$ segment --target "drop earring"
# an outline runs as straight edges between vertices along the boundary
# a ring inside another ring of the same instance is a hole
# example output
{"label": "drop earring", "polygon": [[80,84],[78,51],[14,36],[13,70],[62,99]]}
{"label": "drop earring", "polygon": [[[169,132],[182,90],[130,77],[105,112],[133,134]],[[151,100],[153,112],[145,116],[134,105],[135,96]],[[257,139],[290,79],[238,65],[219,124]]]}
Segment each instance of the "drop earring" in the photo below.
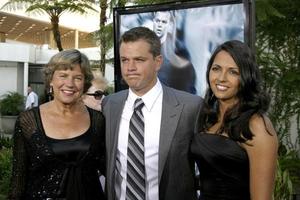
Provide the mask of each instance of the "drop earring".
{"label": "drop earring", "polygon": [[52,96],[53,92],[53,86],[50,85],[49,91],[49,95],[50,93]]}

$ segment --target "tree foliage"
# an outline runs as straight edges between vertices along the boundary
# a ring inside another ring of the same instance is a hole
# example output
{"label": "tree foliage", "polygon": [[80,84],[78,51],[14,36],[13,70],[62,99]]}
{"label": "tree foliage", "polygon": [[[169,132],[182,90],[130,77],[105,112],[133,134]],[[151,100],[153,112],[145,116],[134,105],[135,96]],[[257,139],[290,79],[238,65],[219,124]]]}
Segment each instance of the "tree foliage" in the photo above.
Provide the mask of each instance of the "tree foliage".
{"label": "tree foliage", "polygon": [[[300,1],[288,0],[257,0],[256,5],[256,48],[258,64],[260,65],[265,82],[265,89],[271,94],[272,100],[272,104],[270,112],[270,116],[275,127],[280,141],[279,156],[279,162],[276,181],[274,200],[288,199],[292,199],[291,193],[295,193],[295,191],[291,191],[291,182],[294,190],[300,186],[300,177],[299,168],[300,160],[299,153],[300,143],[299,139],[300,135],[300,91],[299,87],[300,83],[300,66],[299,68],[300,57]],[[291,127],[296,124],[296,129]]]}
{"label": "tree foliage", "polygon": [[[297,125],[297,133],[299,138],[300,103],[300,91],[299,87],[300,83],[300,69],[299,65],[300,61],[300,5],[300,1],[288,0],[281,1],[275,0],[261,0],[257,2],[257,20],[256,31],[257,37],[256,42],[258,62],[261,68],[266,84],[266,88],[272,96],[273,99],[271,113],[271,117],[277,129],[281,141],[285,142],[285,145],[292,149],[299,148],[299,140],[294,143],[290,139],[289,134],[291,126],[291,119],[295,117]],[[265,7],[266,2],[270,5]]]}

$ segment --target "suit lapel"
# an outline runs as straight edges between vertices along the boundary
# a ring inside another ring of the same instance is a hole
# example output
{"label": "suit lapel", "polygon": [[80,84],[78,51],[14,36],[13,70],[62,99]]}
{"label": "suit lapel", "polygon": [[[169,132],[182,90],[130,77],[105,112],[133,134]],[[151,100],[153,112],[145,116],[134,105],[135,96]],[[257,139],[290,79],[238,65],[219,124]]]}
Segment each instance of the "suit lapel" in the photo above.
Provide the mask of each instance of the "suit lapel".
{"label": "suit lapel", "polygon": [[[116,98],[112,99],[111,107],[110,108],[110,115],[111,115],[109,119],[111,120],[110,125],[111,123],[110,130],[110,134],[109,136],[111,137],[110,141],[110,145],[112,148],[112,152],[115,158],[117,148],[118,138],[118,134],[121,117],[123,109],[128,93],[127,92],[123,92],[125,93],[121,93],[118,97],[120,98]],[[115,160],[114,158],[113,161]]]}
{"label": "suit lapel", "polygon": [[111,101],[110,110],[110,115],[111,116],[106,119],[111,120],[109,124],[110,124],[109,130],[110,130],[108,137],[110,138],[108,147],[110,148],[110,152],[108,152],[112,155],[110,161],[109,166],[110,173],[107,173],[112,177],[108,177],[112,182],[112,194],[116,194],[113,191],[114,191],[115,179],[115,175],[116,157],[118,141],[118,136],[119,126],[123,109],[128,93],[129,92],[122,92],[117,97],[112,99]]}
{"label": "suit lapel", "polygon": [[160,131],[159,152],[159,162],[158,177],[158,181],[159,183],[162,175],[162,174],[166,161],[171,144],[174,136],[181,113],[182,113],[183,105],[178,102],[175,94],[169,89],[163,86],[163,97],[162,108],[161,127]]}
{"label": "suit lapel", "polygon": [[111,138],[111,142],[110,140],[112,147],[113,145],[113,149],[115,149],[118,138],[118,134],[119,126],[123,109],[125,101],[125,98],[124,100],[116,101],[117,100],[112,101],[112,105],[110,109],[111,115],[110,120],[112,120],[110,130]]}

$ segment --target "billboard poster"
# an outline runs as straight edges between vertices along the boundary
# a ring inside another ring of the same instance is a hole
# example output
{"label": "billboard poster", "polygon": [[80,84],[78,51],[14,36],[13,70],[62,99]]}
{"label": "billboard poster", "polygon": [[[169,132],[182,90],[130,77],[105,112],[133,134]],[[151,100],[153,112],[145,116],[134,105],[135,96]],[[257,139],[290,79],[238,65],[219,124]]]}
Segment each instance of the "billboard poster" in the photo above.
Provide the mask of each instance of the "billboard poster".
{"label": "billboard poster", "polygon": [[251,15],[251,7],[247,1],[206,1],[206,3],[189,3],[152,5],[139,7],[139,6],[120,8],[114,9],[115,47],[115,62],[116,91],[127,87],[123,85],[120,74],[120,67],[118,51],[119,48],[118,41],[121,35],[126,31],[134,27],[140,26],[144,26],[154,31],[161,40],[162,48],[162,53],[164,61],[158,74],[160,81],[168,86],[202,96],[204,96],[207,85],[206,82],[206,74],[207,64],[210,57],[215,48],[220,44],[229,40],[238,40],[247,42],[250,48],[253,42]]}

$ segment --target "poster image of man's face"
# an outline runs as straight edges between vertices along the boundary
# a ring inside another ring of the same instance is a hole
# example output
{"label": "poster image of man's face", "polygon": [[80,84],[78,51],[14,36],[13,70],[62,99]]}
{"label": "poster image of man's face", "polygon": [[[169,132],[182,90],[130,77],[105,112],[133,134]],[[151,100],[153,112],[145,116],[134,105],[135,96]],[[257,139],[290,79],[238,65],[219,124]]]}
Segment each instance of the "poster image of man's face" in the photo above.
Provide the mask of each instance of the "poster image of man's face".
{"label": "poster image of man's face", "polygon": [[156,34],[159,38],[162,38],[167,33],[167,29],[170,22],[170,13],[168,12],[156,12],[155,15],[153,23],[153,29]]}

